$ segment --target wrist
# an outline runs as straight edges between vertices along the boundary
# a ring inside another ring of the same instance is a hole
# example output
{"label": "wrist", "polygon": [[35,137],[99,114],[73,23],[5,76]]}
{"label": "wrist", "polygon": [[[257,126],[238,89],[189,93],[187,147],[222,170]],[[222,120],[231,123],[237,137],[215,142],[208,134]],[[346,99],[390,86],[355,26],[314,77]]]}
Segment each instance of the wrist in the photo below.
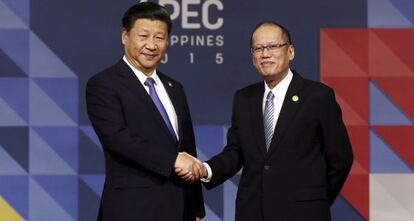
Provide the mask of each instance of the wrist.
{"label": "wrist", "polygon": [[203,165],[202,169],[203,167],[203,173],[201,178],[202,178],[206,179],[208,176],[208,172],[207,168]]}

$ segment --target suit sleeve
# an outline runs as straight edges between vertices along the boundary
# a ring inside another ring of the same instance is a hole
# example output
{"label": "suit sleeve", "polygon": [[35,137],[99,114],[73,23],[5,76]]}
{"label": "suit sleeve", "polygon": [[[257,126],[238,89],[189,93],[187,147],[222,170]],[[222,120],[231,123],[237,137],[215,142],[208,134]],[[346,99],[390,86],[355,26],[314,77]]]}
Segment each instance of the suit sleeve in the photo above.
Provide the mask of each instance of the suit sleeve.
{"label": "suit sleeve", "polygon": [[343,123],[341,110],[337,102],[336,102],[334,93],[332,89],[330,89],[326,96],[324,96],[320,119],[321,119],[323,143],[328,167],[328,175],[329,187],[328,191],[330,204],[332,204],[343,186],[350,171],[353,161],[353,155],[351,145],[344,123]]}
{"label": "suit sleeve", "polygon": [[104,150],[134,164],[145,168],[155,173],[168,178],[172,172],[177,155],[172,147],[170,152],[165,150],[169,148],[154,148],[155,144],[141,137],[137,134],[132,134],[123,115],[123,107],[119,96],[114,88],[110,86],[110,82],[97,78],[92,78],[88,83],[86,89],[86,101],[89,118],[100,140]]}
{"label": "suit sleeve", "polygon": [[238,122],[241,120],[238,116],[238,111],[243,110],[242,103],[242,96],[238,93],[236,93],[233,103],[232,118],[232,122],[230,127],[227,133],[227,143],[222,152],[215,156],[211,159],[206,162],[211,168],[213,176],[209,182],[204,183],[205,187],[209,189],[213,188],[221,184],[236,174],[240,170],[244,163],[242,151],[240,145],[238,129]]}

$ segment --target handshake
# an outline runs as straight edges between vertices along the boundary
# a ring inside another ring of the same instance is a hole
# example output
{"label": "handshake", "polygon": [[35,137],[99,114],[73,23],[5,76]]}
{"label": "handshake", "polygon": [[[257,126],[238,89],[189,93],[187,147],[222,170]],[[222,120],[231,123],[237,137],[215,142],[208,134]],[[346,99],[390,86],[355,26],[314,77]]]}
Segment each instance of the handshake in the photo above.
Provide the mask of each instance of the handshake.
{"label": "handshake", "polygon": [[175,173],[182,179],[187,182],[192,183],[196,182],[197,181],[202,178],[207,178],[208,174],[206,167],[205,167],[201,161],[189,154],[185,152],[179,152],[175,162],[174,169]]}

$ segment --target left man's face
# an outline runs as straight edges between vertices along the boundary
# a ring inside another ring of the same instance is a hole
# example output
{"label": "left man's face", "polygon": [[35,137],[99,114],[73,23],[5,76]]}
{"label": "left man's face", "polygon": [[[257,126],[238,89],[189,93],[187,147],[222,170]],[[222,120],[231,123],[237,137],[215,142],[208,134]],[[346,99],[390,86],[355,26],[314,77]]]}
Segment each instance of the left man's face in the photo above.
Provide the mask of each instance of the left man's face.
{"label": "left man's face", "polygon": [[167,24],[164,22],[159,20],[141,19],[137,19],[134,25],[128,33],[125,29],[122,32],[122,42],[124,45],[125,54],[128,61],[136,68],[141,71],[148,76],[153,73],[157,65],[166,53],[167,47],[168,37]]}

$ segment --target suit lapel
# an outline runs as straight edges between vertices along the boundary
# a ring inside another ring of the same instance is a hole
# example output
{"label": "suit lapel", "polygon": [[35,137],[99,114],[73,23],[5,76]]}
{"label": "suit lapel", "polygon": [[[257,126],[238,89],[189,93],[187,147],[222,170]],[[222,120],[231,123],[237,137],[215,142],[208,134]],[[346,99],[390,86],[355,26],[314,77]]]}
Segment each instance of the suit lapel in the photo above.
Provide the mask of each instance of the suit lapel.
{"label": "suit lapel", "polygon": [[264,92],[264,83],[263,82],[259,83],[258,82],[256,89],[254,90],[253,95],[250,100],[250,104],[251,120],[253,127],[253,133],[258,147],[263,154],[263,156],[267,152],[265,144],[264,126],[263,121],[263,112],[262,107]]}
{"label": "suit lapel", "polygon": [[[145,107],[149,108],[149,112],[150,114],[161,128],[170,138],[173,143],[174,141],[160,113],[149,95],[139,80],[129,66],[122,60],[117,63],[118,74],[122,78],[121,82],[135,95],[143,102]],[[164,80],[163,82],[164,86],[165,86]],[[169,92],[170,100],[171,96]]]}
{"label": "suit lapel", "polygon": [[[294,75],[292,80],[288,88],[279,117],[276,125],[274,134],[270,148],[268,153],[269,157],[277,148],[283,139],[286,134],[286,132],[289,128],[298,109],[302,101],[301,89],[303,85],[303,79],[300,75],[293,71]],[[298,100],[292,98],[297,95]]]}

